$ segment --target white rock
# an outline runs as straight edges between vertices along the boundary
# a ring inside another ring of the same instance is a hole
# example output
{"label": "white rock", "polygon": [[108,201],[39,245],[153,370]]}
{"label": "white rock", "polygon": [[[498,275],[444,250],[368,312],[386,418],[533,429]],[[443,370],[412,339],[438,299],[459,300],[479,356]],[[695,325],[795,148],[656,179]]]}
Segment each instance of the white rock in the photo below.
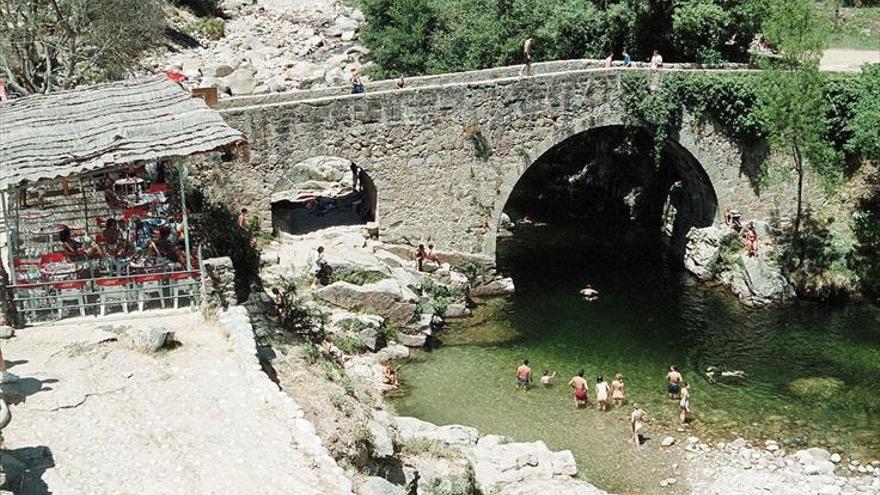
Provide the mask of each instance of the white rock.
{"label": "white rock", "polygon": [[836,463],[840,463],[842,459],[840,454],[836,453],[835,453],[831,455],[829,460],[833,463],[838,464]]}
{"label": "white rock", "polygon": [[215,77],[213,78],[225,77],[233,73],[235,69],[230,65],[223,63],[217,63],[213,64],[210,64],[202,68],[202,74],[207,77]]}
{"label": "white rock", "polygon": [[692,444],[691,445],[695,444],[699,442],[699,438],[698,438],[694,436],[689,436],[687,439],[688,444]]}
{"label": "white rock", "polygon": [[675,442],[675,438],[671,436],[667,436],[662,440],[661,444],[662,446],[667,447],[672,446]]}
{"label": "white rock", "polygon": [[252,71],[245,68],[240,67],[227,77],[221,79],[228,90],[233,96],[242,95],[248,95],[253,93],[256,88],[257,84]]}

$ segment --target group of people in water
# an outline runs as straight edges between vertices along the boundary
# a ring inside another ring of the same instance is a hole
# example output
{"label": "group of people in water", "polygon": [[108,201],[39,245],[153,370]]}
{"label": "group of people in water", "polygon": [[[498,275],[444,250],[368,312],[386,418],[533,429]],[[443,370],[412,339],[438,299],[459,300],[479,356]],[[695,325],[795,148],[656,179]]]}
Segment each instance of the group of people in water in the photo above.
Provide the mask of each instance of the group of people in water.
{"label": "group of people in water", "polygon": [[[603,376],[597,376],[594,387],[597,411],[608,411],[609,401],[617,408],[622,407],[626,400],[626,382],[622,374],[618,372],[609,384]],[[667,393],[669,399],[678,401],[680,424],[684,426],[690,413],[689,401],[690,395],[690,385],[684,381],[682,375],[675,366],[671,366],[669,371],[666,375]],[[586,378],[584,369],[580,369],[568,382],[572,390],[574,406],[576,410],[585,407],[589,404],[589,392],[590,386]],[[641,431],[647,419],[647,414],[637,403],[633,403],[633,410],[630,416],[630,440],[638,447],[642,442]],[[525,359],[518,367],[516,371],[516,389],[525,390],[531,388],[533,384],[532,370],[529,364],[529,360]],[[545,369],[540,378],[541,387],[549,388],[557,373]]]}

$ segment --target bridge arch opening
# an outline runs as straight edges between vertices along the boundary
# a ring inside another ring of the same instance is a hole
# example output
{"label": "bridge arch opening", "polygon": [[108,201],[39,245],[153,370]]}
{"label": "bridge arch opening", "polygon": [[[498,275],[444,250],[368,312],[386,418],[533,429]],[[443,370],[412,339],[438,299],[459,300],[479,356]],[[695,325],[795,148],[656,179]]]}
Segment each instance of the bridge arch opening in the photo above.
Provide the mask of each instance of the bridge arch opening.
{"label": "bridge arch opening", "polygon": [[[617,249],[641,239],[661,240],[669,249],[672,260],[680,263],[683,259],[689,229],[712,225],[718,216],[716,195],[711,181],[699,161],[682,145],[672,140],[663,143],[659,159],[655,159],[653,136],[647,130],[616,125],[605,125],[574,134],[551,147],[526,168],[514,185],[500,215],[497,237],[510,236],[536,225],[558,226],[608,244],[602,249]],[[646,249],[643,243],[638,249]]]}
{"label": "bridge arch opening", "polygon": [[365,224],[376,220],[377,210],[377,189],[371,176],[358,164],[348,159],[335,156],[313,156],[284,169],[275,185],[271,199],[273,231],[298,235],[334,226]]}

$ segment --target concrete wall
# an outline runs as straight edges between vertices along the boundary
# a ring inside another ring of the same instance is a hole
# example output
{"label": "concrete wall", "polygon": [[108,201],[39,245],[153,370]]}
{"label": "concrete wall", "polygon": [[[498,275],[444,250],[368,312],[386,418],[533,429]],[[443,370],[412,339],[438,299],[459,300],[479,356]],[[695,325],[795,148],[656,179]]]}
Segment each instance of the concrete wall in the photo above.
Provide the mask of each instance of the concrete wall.
{"label": "concrete wall", "polygon": [[[414,243],[431,240],[439,249],[494,256],[496,227],[507,198],[524,171],[546,151],[573,135],[605,126],[622,124],[624,116],[619,106],[621,75],[642,69],[591,69],[548,73],[525,78],[508,77],[368,92],[361,95],[344,95],[234,106],[221,110],[225,120],[248,136],[251,151],[246,160],[221,163],[202,160],[197,175],[210,196],[238,209],[243,205],[270,222],[270,198],[279,177],[291,166],[314,155],[341,156],[361,165],[374,180],[378,193],[378,217],[381,239],[390,242]],[[771,191],[760,191],[754,178],[753,150],[744,150],[708,125],[702,126],[688,115],[675,142],[701,164],[714,189],[719,207],[733,206],[749,217],[762,217],[789,209],[793,190],[788,183]],[[488,145],[489,157],[481,157],[476,142]]]}

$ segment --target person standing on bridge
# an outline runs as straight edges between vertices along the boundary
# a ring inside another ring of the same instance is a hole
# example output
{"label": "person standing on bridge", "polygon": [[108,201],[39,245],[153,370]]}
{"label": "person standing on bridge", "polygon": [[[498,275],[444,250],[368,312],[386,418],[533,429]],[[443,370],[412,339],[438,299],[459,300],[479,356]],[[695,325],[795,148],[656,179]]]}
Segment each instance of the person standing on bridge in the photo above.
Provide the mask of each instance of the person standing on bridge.
{"label": "person standing on bridge", "polygon": [[526,76],[531,76],[532,47],[533,43],[533,38],[529,38],[524,41],[523,50],[525,58],[525,63],[524,67],[520,71],[520,76],[522,76],[524,72]]}
{"label": "person standing on bridge", "polygon": [[622,53],[623,57],[623,66],[626,67],[631,67],[632,65],[632,59],[627,50],[623,49]]}
{"label": "person standing on bridge", "polygon": [[365,92],[365,87],[363,81],[358,73],[356,68],[352,68],[351,71],[350,82],[352,86],[351,94],[361,94]]}

